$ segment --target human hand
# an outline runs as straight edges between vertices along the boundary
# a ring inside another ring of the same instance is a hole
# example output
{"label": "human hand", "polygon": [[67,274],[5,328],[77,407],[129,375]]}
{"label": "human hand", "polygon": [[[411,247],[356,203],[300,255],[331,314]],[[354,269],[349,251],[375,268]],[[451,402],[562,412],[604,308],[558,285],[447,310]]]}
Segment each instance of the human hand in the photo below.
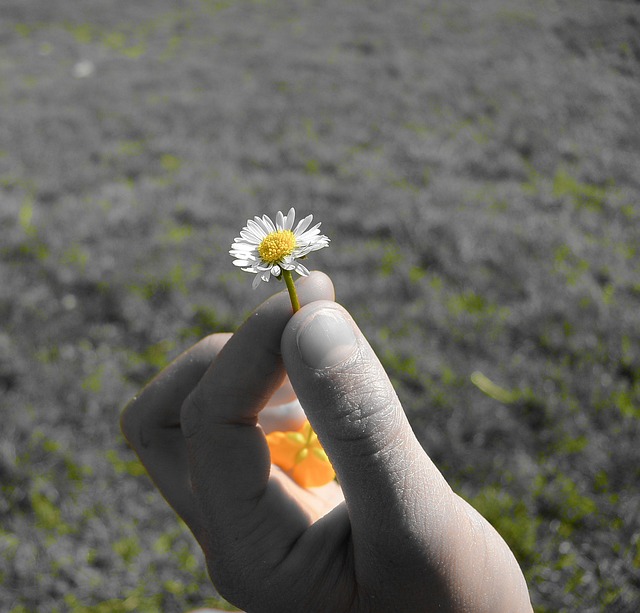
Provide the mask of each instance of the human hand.
{"label": "human hand", "polygon": [[[524,578],[508,546],[492,527],[452,490],[416,440],[384,370],[348,313],[333,301],[333,288],[327,276],[317,272],[297,284],[303,306],[293,317],[287,293],[279,293],[260,306],[234,335],[215,335],[200,342],[160,374],[127,406],[122,417],[122,429],[161,492],[191,529],[205,553],[210,576],[221,595],[249,612],[312,612],[467,611],[477,613],[515,613],[532,611]],[[345,497],[332,483],[334,499],[299,487],[270,464],[269,450],[257,416],[277,391],[290,395],[285,372],[334,466]]]}

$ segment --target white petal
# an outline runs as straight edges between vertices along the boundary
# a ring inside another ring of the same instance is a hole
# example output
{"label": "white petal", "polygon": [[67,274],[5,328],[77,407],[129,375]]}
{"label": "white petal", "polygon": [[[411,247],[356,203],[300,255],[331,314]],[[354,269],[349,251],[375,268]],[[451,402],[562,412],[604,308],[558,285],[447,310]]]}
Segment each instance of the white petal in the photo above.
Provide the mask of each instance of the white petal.
{"label": "white petal", "polygon": [[285,217],[285,224],[284,229],[289,230],[291,230],[293,226],[295,219],[295,210],[292,206],[288,213]]}
{"label": "white petal", "polygon": [[244,252],[239,252],[241,253],[232,253],[230,254],[235,260],[239,260],[246,261],[249,263],[246,265],[252,265],[256,263],[257,259],[251,256],[251,255]]}
{"label": "white petal", "polygon": [[292,253],[291,255],[286,256],[278,263],[286,270],[295,270],[297,264],[296,259]]}
{"label": "white petal", "polygon": [[302,235],[308,227],[313,219],[313,215],[309,215],[299,222],[294,232],[295,236],[298,237]]}
{"label": "white petal", "polygon": [[275,225],[271,219],[265,214],[262,218],[262,223],[264,224],[268,234],[277,231],[277,229]]}
{"label": "white petal", "polygon": [[309,276],[309,271],[305,266],[298,262],[299,263],[296,263],[295,271],[302,276]]}
{"label": "white petal", "polygon": [[280,276],[281,272],[282,272],[280,266],[276,265],[274,265],[271,269],[271,274],[277,277]]}
{"label": "white petal", "polygon": [[295,236],[301,240],[308,240],[319,234],[320,232],[319,228],[321,224],[321,221],[314,226],[304,232],[299,233]]}
{"label": "white petal", "polygon": [[277,230],[281,230],[284,229],[285,219],[281,211],[278,211],[276,217],[276,226]]}
{"label": "white petal", "polygon": [[[255,233],[257,237],[261,240],[266,237],[268,233],[261,223],[256,223],[258,222],[251,220],[247,220],[247,228]],[[260,219],[256,217],[256,220],[260,221]]]}
{"label": "white petal", "polygon": [[243,239],[239,239],[231,245],[231,248],[235,250],[256,251],[258,246],[257,244],[248,243]]}
{"label": "white petal", "polygon": [[233,261],[233,264],[240,267],[245,267],[249,266],[253,263],[252,262],[248,260],[242,260],[238,259]]}
{"label": "white petal", "polygon": [[311,251],[315,251],[328,246],[330,240],[326,237],[322,237],[318,240],[313,241],[309,244],[309,248]]}
{"label": "white petal", "polygon": [[262,280],[261,277],[261,275],[257,274],[254,279],[252,283],[252,288],[255,289],[259,286]]}
{"label": "white petal", "polygon": [[244,228],[240,233],[240,238],[250,243],[257,245],[261,242],[261,238],[251,230],[248,228]]}
{"label": "white petal", "polygon": [[296,241],[296,247],[292,254],[296,257],[299,258],[312,252],[329,246],[329,239],[322,234],[319,236],[309,236],[308,231],[304,236]]}

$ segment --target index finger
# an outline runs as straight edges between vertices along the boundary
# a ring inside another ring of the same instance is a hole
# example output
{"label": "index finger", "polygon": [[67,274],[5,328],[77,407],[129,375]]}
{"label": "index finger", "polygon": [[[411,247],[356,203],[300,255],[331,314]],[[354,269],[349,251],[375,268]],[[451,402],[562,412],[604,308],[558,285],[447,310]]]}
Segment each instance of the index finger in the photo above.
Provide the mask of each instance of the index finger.
{"label": "index finger", "polygon": [[[281,335],[292,314],[289,297],[285,291],[272,297],[253,313],[227,343],[182,407],[181,422],[188,452],[188,460],[192,486],[204,516],[212,518],[209,527],[209,542],[204,546],[210,565],[215,551],[216,561],[227,557],[226,569],[232,565],[227,556],[233,554],[242,570],[251,565],[250,557],[260,558],[276,550],[284,550],[308,525],[308,519],[283,491],[276,479],[270,479],[270,455],[263,431],[257,424],[258,414],[285,376],[280,349]],[[297,284],[301,304],[333,298],[333,287],[328,277],[320,273],[313,274]],[[272,551],[265,552],[264,536],[273,545]]]}

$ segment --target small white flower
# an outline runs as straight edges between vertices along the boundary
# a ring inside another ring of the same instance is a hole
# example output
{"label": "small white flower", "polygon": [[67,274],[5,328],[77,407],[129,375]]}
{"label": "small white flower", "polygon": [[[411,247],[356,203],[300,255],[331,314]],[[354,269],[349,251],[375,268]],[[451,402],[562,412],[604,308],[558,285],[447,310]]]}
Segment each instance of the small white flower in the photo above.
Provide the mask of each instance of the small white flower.
{"label": "small white flower", "polygon": [[266,215],[249,220],[233,243],[232,248],[229,252],[235,259],[233,264],[240,267],[245,271],[256,274],[253,284],[254,290],[262,281],[267,282],[273,277],[280,278],[283,270],[294,271],[303,276],[309,275],[309,270],[298,261],[312,252],[328,246],[329,238],[319,233],[320,222],[310,228],[314,215],[309,215],[300,221],[294,229],[295,211],[292,207],[286,216],[278,211],[275,223]]}

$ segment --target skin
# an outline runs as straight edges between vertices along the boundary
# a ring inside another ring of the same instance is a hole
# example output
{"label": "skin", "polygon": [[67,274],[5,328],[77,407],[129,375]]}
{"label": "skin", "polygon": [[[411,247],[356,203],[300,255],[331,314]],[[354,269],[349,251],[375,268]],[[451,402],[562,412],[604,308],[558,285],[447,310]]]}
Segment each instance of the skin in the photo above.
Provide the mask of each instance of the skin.
{"label": "skin", "polygon": [[[302,309],[292,316],[287,292],[280,292],[258,307],[235,334],[215,334],[197,343],[162,372],[129,403],[121,417],[122,430],[161,493],[190,528],[204,552],[211,579],[222,597],[248,612],[417,612],[530,613],[532,609],[524,577],[510,549],[490,524],[453,491],[417,441],[388,378],[370,346],[346,311],[334,302],[333,284],[323,273],[314,273],[297,283]],[[277,407],[294,399],[296,394],[336,470],[341,489],[335,484],[304,491],[271,464],[264,430],[293,428],[305,418],[299,411],[282,412]],[[322,338],[313,322],[343,324]]]}

